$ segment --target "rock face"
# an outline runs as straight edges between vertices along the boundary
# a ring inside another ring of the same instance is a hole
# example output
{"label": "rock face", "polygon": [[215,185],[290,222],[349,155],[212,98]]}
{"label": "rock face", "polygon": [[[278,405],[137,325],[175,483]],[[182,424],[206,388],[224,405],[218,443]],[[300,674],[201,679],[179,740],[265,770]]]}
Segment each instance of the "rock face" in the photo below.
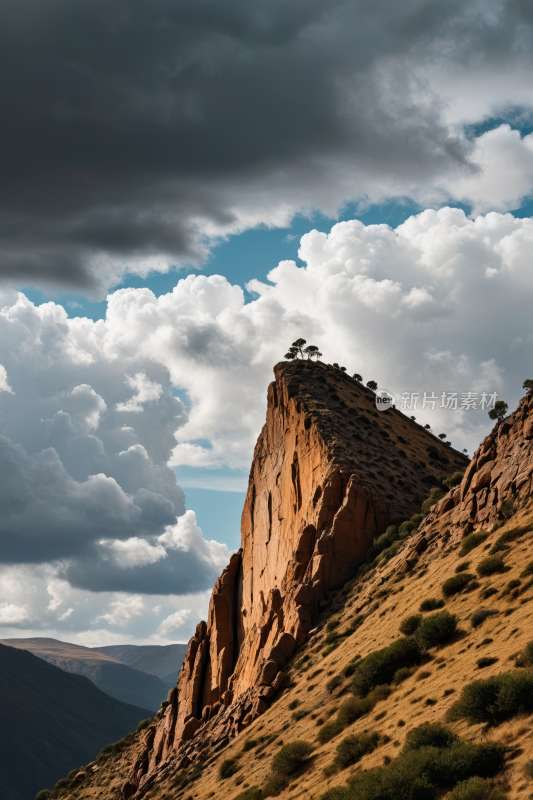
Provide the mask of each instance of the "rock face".
{"label": "rock face", "polygon": [[523,499],[530,497],[533,491],[533,393],[529,393],[521,400],[513,414],[496,424],[493,430],[484,440],[476,452],[465,473],[462,482],[433,507],[432,512],[426,517],[420,530],[426,529],[438,518],[448,513],[452,543],[470,532],[481,529],[490,531],[512,510],[511,506],[520,504]]}
{"label": "rock face", "polygon": [[467,466],[469,461],[394,408],[378,413],[373,393],[337,369],[317,362],[280,362],[274,369],[276,381],[269,386],[267,418],[255,449],[241,525],[241,547],[215,584],[210,603],[208,621],[199,623],[188,647],[178,684],[158,713],[155,739],[145,755],[132,769],[127,791],[147,791],[170,757],[184,766],[208,743],[222,746],[268,708],[285,683],[284,666],[326,605],[328,592],[353,578],[375,536],[383,532],[389,523],[415,514],[432,486],[441,485],[442,479]]}

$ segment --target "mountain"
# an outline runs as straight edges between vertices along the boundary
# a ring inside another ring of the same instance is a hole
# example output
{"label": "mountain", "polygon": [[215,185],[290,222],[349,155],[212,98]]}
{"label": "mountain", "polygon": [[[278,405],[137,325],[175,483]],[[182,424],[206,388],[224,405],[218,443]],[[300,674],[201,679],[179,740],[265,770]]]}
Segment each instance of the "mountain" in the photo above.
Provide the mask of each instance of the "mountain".
{"label": "mountain", "polygon": [[92,648],[137,670],[158,676],[166,684],[175,684],[185,656],[187,645],[177,644],[162,646],[151,645],[141,646],[127,644],[123,645],[114,645]]}
{"label": "mountain", "polygon": [[[496,425],[469,462],[395,409],[376,412],[373,394],[335,368],[304,362],[278,364],[268,395],[267,420],[257,442],[242,519],[241,547],[215,584],[206,621],[200,623],[190,641],[178,684],[145,732],[137,734],[128,759],[110,759],[91,783],[79,783],[77,800],[97,799],[111,780],[122,785],[122,800],[156,796],[209,798],[223,794],[233,800],[255,800],[270,796],[322,800],[438,800],[518,800],[531,794],[533,775],[533,637],[530,623],[533,596],[533,393],[524,397],[513,414]],[[454,485],[444,496],[437,487],[454,474]]]}
{"label": "mountain", "polygon": [[81,646],[63,642],[50,638],[10,639],[0,640],[2,644],[28,651],[67,672],[87,677],[103,692],[122,702],[151,709],[152,715],[158,710],[162,701],[166,699],[169,687],[154,675],[150,675],[138,669],[134,669],[103,653]]}
{"label": "mountain", "polygon": [[149,711],[114,700],[100,690],[86,677],[67,673],[22,649],[0,645],[0,775],[2,800],[32,800],[40,789],[53,786],[63,776],[73,769],[94,759],[104,745],[119,740],[130,731],[134,731],[141,720],[151,716]]}

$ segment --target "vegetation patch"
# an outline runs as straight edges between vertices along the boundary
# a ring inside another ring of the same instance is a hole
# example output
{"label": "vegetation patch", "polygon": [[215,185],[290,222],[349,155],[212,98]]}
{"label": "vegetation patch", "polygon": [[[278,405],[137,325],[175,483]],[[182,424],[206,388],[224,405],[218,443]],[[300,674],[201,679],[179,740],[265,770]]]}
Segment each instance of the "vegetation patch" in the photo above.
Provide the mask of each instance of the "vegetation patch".
{"label": "vegetation patch", "polygon": [[498,657],[490,657],[486,656],[488,657],[482,657],[476,661],[478,670],[479,669],[484,668],[490,666],[498,661]]}
{"label": "vegetation patch", "polygon": [[447,598],[462,591],[470,583],[476,578],[473,574],[466,572],[461,572],[448,579],[443,583],[441,588],[443,596]]}
{"label": "vegetation patch", "polygon": [[501,551],[507,550],[509,544],[519,538],[524,533],[530,531],[530,526],[518,526],[520,527],[513,528],[501,534],[496,540],[489,552],[489,555],[493,555]]}
{"label": "vegetation patch", "polygon": [[505,565],[503,559],[497,555],[490,555],[484,559],[477,565],[476,570],[480,576],[487,576],[503,570]]}
{"label": "vegetation patch", "polygon": [[442,608],[444,605],[444,601],[441,599],[432,598],[428,598],[421,602],[420,611],[424,612],[436,610]]}
{"label": "vegetation patch", "polygon": [[448,641],[456,632],[458,623],[458,617],[445,610],[427,616],[420,624],[415,633],[415,638],[420,650],[423,652],[433,647],[442,645]]}
{"label": "vegetation patch", "polygon": [[235,800],[261,800],[262,797],[266,797],[260,788],[256,786],[252,786],[247,789],[235,797]]}
{"label": "vegetation patch", "polygon": [[365,755],[375,750],[380,741],[380,735],[376,732],[359,734],[345,737],[337,746],[332,766],[335,771],[344,769],[356,763]]}
{"label": "vegetation patch", "polygon": [[223,780],[227,779],[233,776],[240,768],[237,757],[226,759],[220,765],[218,774],[220,779]]}
{"label": "vegetation patch", "polygon": [[418,643],[410,637],[403,637],[395,641],[387,647],[373,652],[361,660],[352,679],[351,689],[354,694],[364,697],[376,687],[385,684],[390,684],[397,670],[402,667],[411,667],[418,663],[421,655]]}
{"label": "vegetation patch", "polygon": [[478,608],[473,613],[470,618],[471,627],[475,628],[479,627],[488,617],[495,615],[499,612],[496,609]]}
{"label": "vegetation patch", "polygon": [[308,759],[313,750],[312,744],[306,741],[295,741],[282,746],[272,759],[272,771],[286,777],[290,777],[297,773]]}
{"label": "vegetation patch", "polygon": [[494,787],[488,780],[475,776],[458,784],[449,796],[449,800],[507,800],[507,795],[498,787]]}
{"label": "vegetation patch", "polygon": [[416,630],[420,624],[423,618],[421,614],[416,614],[407,617],[403,619],[399,627],[401,633],[407,636],[412,635]]}
{"label": "vegetation patch", "polygon": [[459,557],[463,557],[467,555],[474,549],[487,539],[489,535],[489,533],[485,531],[479,531],[470,534],[463,539],[461,548],[459,552]]}
{"label": "vegetation patch", "polygon": [[470,565],[471,561],[463,561],[456,566],[455,571],[456,574],[462,572],[466,571]]}
{"label": "vegetation patch", "polygon": [[527,714],[533,712],[533,673],[524,671],[498,674],[487,679],[478,679],[465,686],[458,700],[451,708],[448,713],[449,719],[456,719],[463,718],[471,724],[486,723],[490,725],[496,725],[521,713]]}

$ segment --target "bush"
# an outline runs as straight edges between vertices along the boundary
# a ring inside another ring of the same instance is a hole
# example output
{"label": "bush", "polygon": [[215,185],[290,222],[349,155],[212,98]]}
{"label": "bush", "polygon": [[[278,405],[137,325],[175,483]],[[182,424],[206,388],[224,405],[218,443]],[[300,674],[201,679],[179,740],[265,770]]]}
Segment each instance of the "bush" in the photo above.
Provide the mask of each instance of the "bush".
{"label": "bush", "polygon": [[151,724],[153,720],[153,718],[148,718],[146,719],[141,721],[138,725],[136,731],[138,732],[143,730]]}
{"label": "bush", "polygon": [[459,552],[459,557],[463,557],[469,554],[476,547],[487,539],[489,535],[489,533],[485,531],[479,531],[470,534],[463,539],[461,549]]}
{"label": "bush", "polygon": [[459,699],[451,708],[449,714],[451,719],[465,718],[470,724],[488,723],[494,726],[520,713],[527,714],[533,712],[533,674],[529,672],[510,672],[493,676],[487,679],[477,679],[464,687]]}
{"label": "bush", "polygon": [[344,738],[337,747],[333,763],[334,767],[338,769],[343,769],[358,762],[363,756],[375,750],[379,743],[380,737],[377,732],[349,736]]}
{"label": "bush", "polygon": [[396,640],[387,647],[371,653],[360,661],[357,669],[352,679],[351,689],[354,694],[364,697],[375,687],[385,684],[390,684],[397,670],[402,667],[413,667],[420,659],[420,651],[417,642],[407,636]]}
{"label": "bush", "polygon": [[431,800],[438,789],[443,789],[475,776],[490,777],[498,772],[503,766],[506,748],[498,743],[475,744],[458,740],[449,747],[441,748],[425,746],[415,750],[407,750],[389,764],[354,774],[347,787],[335,787],[322,795],[322,800],[401,800]]}
{"label": "bush", "polygon": [[480,576],[487,576],[503,570],[505,565],[503,559],[497,555],[490,555],[484,559],[477,565],[476,570]]}
{"label": "bush", "polygon": [[258,740],[251,738],[247,738],[244,743],[241,752],[243,753],[248,751],[256,747],[258,743]]}
{"label": "bush", "polygon": [[419,614],[417,614],[406,617],[400,624],[399,629],[401,633],[407,636],[411,635],[415,632],[422,620],[422,616]]}
{"label": "bush", "polygon": [[353,620],[352,619],[349,625],[349,629],[353,632],[362,624],[365,618],[364,615],[360,614],[361,615],[357,615]]}
{"label": "bush", "polygon": [[458,593],[462,591],[475,577],[473,574],[465,572],[452,576],[444,582],[441,587],[442,593],[446,598]]}
{"label": "bush", "polygon": [[446,748],[451,746],[458,738],[448,727],[441,723],[437,722],[434,723],[426,722],[408,732],[402,753],[411,750],[416,750],[428,746],[440,748]]}
{"label": "bush", "polygon": [[457,629],[458,619],[456,615],[450,614],[446,609],[426,617],[420,624],[415,633],[415,638],[422,652],[436,646],[441,645],[448,641],[455,633]]}
{"label": "bush", "polygon": [[445,496],[445,492],[439,488],[435,488],[431,489],[430,493],[427,499],[422,503],[421,510],[422,514],[425,516],[428,514],[432,506],[434,505]]}
{"label": "bush", "polygon": [[481,657],[481,658],[477,660],[477,668],[484,668],[490,666],[498,661],[498,657]]}
{"label": "bush", "polygon": [[455,569],[455,573],[457,574],[459,573],[467,570],[471,562],[469,561],[464,561],[457,565]]}
{"label": "bush", "polygon": [[294,721],[298,721],[309,715],[310,711],[311,710],[303,708],[296,711],[292,713],[292,718]]}
{"label": "bush", "polygon": [[334,631],[341,623],[341,619],[339,614],[333,614],[329,619],[326,625],[327,631]]}
{"label": "bush", "polygon": [[412,675],[412,669],[407,667],[402,667],[395,672],[393,678],[393,682],[396,686],[402,682]]}
{"label": "bush", "polygon": [[337,674],[330,679],[326,684],[327,691],[331,693],[343,683],[344,679],[343,674]]}
{"label": "bush", "polygon": [[442,481],[443,485],[447,487],[448,490],[452,488],[461,483],[464,476],[464,473],[458,471],[454,473],[450,477]]}
{"label": "bush", "polygon": [[371,711],[375,705],[370,698],[361,698],[349,697],[342,703],[337,714],[337,721],[343,728],[349,726],[358,719]]}
{"label": "bush", "polygon": [[300,769],[311,754],[313,750],[312,744],[306,741],[295,741],[283,746],[275,755],[272,760],[272,771],[286,777],[294,775]]}
{"label": "bush", "polygon": [[271,773],[268,777],[266,784],[263,785],[261,793],[261,799],[273,796],[277,796],[288,786],[289,780],[285,777],[278,773]]}
{"label": "bush", "polygon": [[520,654],[516,660],[516,665],[520,667],[528,667],[533,665],[533,641],[530,641],[526,646],[524,652]]}
{"label": "bush", "polygon": [[317,736],[318,741],[321,745],[326,743],[337,736],[342,732],[344,726],[337,720],[330,722],[326,723],[321,726]]}
{"label": "bush", "polygon": [[493,609],[480,608],[473,612],[470,618],[471,626],[475,628],[479,627],[487,618],[494,615],[498,613],[497,610]]}
{"label": "bush", "polygon": [[494,544],[489,551],[489,556],[508,549],[508,544],[514,541],[524,533],[530,531],[530,526],[520,527],[521,526],[507,530],[499,536]]}
{"label": "bush", "polygon": [[288,706],[289,710],[293,711],[295,709],[299,706],[301,701],[297,699],[295,699],[291,701]]}
{"label": "bush", "polygon": [[240,768],[238,764],[238,760],[235,756],[234,758],[225,759],[221,764],[219,768],[219,778],[222,780],[226,779],[234,775]]}
{"label": "bush", "polygon": [[259,787],[255,786],[251,786],[243,792],[237,795],[233,800],[261,800],[261,798],[266,796]]}
{"label": "bush", "polygon": [[476,776],[458,784],[449,796],[449,800],[503,800],[506,796],[498,790],[494,792],[489,782]]}
{"label": "bush", "polygon": [[421,602],[420,611],[424,612],[429,611],[435,610],[443,607],[445,602],[441,599],[429,598]]}
{"label": "bush", "polygon": [[38,792],[35,798],[35,800],[48,800],[52,793],[51,790],[43,789]]}

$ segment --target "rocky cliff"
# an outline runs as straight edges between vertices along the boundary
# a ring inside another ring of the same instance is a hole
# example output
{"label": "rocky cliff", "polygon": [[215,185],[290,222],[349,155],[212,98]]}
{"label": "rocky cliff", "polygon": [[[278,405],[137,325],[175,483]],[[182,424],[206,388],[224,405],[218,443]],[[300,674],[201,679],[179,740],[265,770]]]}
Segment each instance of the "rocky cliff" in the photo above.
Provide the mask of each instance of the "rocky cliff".
{"label": "rocky cliff", "polygon": [[156,718],[155,734],[133,766],[123,790],[124,798],[144,794],[164,772],[169,762],[175,767],[187,766],[207,745],[221,748],[265,711],[284,688],[287,679],[283,669],[297,646],[302,645],[321,611],[328,607],[328,593],[353,578],[375,536],[383,532],[389,523],[410,517],[419,507],[431,488],[459,469],[463,472],[469,461],[396,409],[377,412],[373,393],[337,369],[308,361],[277,364],[268,393],[267,418],[255,449],[241,525],[241,547],[214,586],[207,621],[200,623],[189,643],[177,687],[173,689]]}

